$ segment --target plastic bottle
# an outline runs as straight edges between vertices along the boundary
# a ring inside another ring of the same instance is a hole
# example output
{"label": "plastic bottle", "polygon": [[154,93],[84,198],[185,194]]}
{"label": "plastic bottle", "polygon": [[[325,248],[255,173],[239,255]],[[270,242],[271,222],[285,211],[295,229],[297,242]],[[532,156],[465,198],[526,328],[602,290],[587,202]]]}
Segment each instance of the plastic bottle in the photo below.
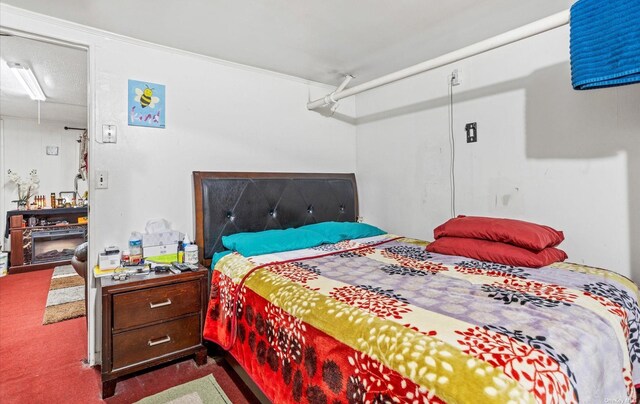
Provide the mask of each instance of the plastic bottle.
{"label": "plastic bottle", "polygon": [[136,232],[132,232],[129,241],[130,263],[135,264],[139,263],[142,259],[142,242],[140,233]]}
{"label": "plastic bottle", "polygon": [[189,239],[186,234],[183,241],[184,255],[184,263],[189,264],[198,264],[198,246],[195,244],[191,244]]}
{"label": "plastic bottle", "polygon": [[186,233],[179,246],[180,250],[178,253],[178,262],[184,263],[185,262],[184,257],[184,250],[191,242],[188,235]]}
{"label": "plastic bottle", "polygon": [[131,253],[130,250],[123,250],[121,256],[121,263],[123,266],[126,265],[130,264],[130,257]]}
{"label": "plastic bottle", "polygon": [[177,260],[178,263],[183,263],[184,257],[184,252],[183,241],[178,241]]}

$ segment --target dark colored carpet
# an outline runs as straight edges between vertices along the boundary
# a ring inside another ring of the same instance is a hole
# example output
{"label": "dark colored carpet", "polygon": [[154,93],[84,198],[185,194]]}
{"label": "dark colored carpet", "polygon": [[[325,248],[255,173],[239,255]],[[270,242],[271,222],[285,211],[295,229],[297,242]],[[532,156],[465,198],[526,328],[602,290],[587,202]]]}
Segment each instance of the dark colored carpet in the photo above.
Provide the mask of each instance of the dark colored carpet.
{"label": "dark colored carpet", "polygon": [[[101,403],[101,386],[99,370],[82,364],[87,351],[86,323],[84,317],[42,326],[42,318],[53,270],[45,270],[0,277],[0,403]],[[224,368],[209,358],[208,364],[198,368],[191,359],[178,362],[125,380],[117,384],[115,396],[106,400],[107,403],[130,403],[172,387],[207,375],[212,374],[233,403],[246,403],[252,401],[252,397],[241,383],[236,383]]]}

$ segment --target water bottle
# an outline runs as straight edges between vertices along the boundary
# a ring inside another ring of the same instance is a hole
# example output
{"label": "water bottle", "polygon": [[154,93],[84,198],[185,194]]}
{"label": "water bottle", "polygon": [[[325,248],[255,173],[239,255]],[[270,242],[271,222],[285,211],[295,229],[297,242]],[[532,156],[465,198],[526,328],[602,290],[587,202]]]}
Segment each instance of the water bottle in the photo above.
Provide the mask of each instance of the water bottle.
{"label": "water bottle", "polygon": [[133,265],[139,263],[142,259],[142,245],[141,234],[137,232],[132,232],[129,241],[129,253],[130,261]]}

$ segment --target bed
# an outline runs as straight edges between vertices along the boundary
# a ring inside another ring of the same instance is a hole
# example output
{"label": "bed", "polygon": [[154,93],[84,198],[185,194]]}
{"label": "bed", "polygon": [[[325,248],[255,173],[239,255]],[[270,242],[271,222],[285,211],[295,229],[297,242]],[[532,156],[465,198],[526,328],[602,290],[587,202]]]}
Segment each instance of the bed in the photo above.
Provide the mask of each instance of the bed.
{"label": "bed", "polygon": [[[219,260],[212,273],[209,307],[203,336],[224,349],[271,401],[320,403],[409,402],[497,403],[636,402],[636,387],[640,382],[640,358],[638,288],[631,280],[608,270],[562,262],[538,269],[516,267],[426,252],[426,241],[386,234],[295,250],[249,257],[234,253]],[[221,236],[239,232],[289,228],[317,222],[353,222],[358,220],[357,188],[353,174],[227,173],[195,172],[194,177],[197,240],[203,263],[209,265],[215,252],[222,250]]]}

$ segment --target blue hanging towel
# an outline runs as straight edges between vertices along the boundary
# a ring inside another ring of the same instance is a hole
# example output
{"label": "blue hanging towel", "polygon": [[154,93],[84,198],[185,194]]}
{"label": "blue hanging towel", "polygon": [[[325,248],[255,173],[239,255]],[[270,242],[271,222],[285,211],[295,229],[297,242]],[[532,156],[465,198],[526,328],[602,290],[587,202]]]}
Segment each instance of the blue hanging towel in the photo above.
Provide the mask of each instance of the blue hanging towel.
{"label": "blue hanging towel", "polygon": [[570,46],[572,77],[572,82],[574,89],[581,90],[615,86],[640,82],[640,0],[579,0],[571,7],[570,36]]}

